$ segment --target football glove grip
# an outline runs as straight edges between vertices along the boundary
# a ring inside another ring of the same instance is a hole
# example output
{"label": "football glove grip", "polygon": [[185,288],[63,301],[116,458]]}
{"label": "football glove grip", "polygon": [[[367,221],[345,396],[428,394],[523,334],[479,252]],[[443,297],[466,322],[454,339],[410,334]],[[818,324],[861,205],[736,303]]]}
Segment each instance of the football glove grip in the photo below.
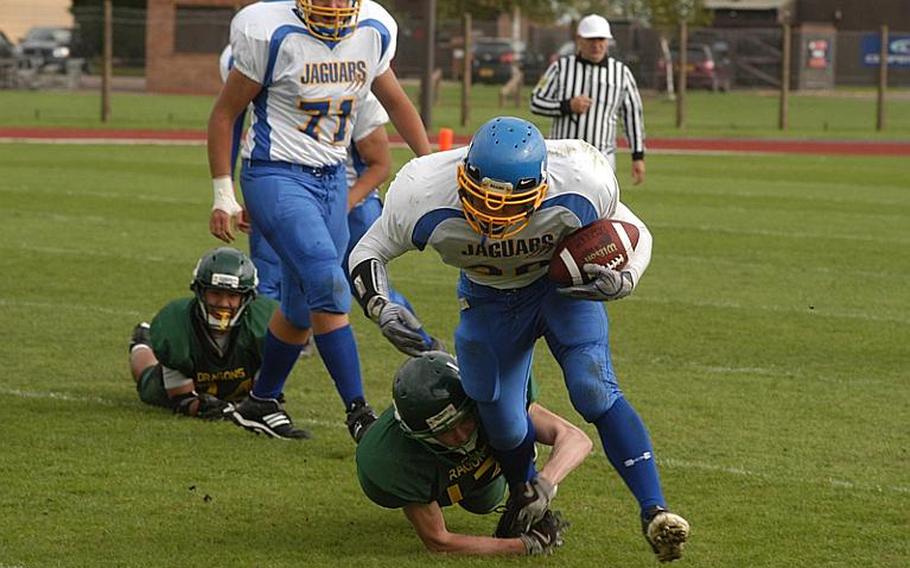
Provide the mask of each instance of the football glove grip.
{"label": "football glove grip", "polygon": [[402,305],[386,300],[378,309],[378,316],[376,322],[385,337],[400,351],[410,356],[418,356],[429,348],[420,332],[422,325],[415,315]]}
{"label": "football glove grip", "polygon": [[555,496],[557,491],[557,486],[553,484],[541,476],[537,476],[524,486],[525,496],[531,499],[518,512],[517,519],[518,523],[523,526],[530,526],[540,521],[544,516],[549,508],[550,503]]}
{"label": "football glove grip", "polygon": [[527,555],[549,555],[557,548],[564,544],[563,534],[570,524],[561,517],[561,513],[548,511],[542,519],[530,527],[526,533],[520,535],[519,538],[525,546]]}
{"label": "football glove grip", "polygon": [[589,283],[581,285],[559,288],[558,292],[563,295],[578,299],[596,301],[611,301],[623,298],[631,293],[634,288],[633,274],[627,270],[620,272],[598,264],[583,264],[583,269],[592,279]]}

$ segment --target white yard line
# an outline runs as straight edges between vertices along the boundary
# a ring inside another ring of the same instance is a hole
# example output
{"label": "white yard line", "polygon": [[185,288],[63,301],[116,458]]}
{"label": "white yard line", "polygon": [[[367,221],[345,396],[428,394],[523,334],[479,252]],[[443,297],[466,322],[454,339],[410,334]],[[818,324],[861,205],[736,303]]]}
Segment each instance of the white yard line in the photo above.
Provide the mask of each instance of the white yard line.
{"label": "white yard line", "polygon": [[147,202],[186,205],[208,205],[203,199],[192,199],[173,197],[167,197],[151,195],[138,195],[134,192],[125,192],[121,193],[109,192],[73,190],[59,190],[55,188],[42,188],[27,186],[21,186],[14,188],[8,187],[0,188],[0,193],[12,194],[31,195],[39,194],[49,196],[84,197],[90,197],[104,199],[120,200],[132,202],[138,201]]}
{"label": "white yard line", "polygon": [[[101,397],[74,395],[50,391],[46,392],[38,391],[30,391],[0,387],[0,395],[9,396],[26,399],[51,400],[77,403],[84,404],[96,404],[106,406],[123,406],[123,402],[118,400],[112,400]],[[340,421],[336,422],[309,418],[299,418],[295,422],[303,423],[336,429],[346,428],[344,424]]]}
{"label": "white yard line", "polygon": [[83,304],[65,303],[39,302],[0,298],[0,307],[24,308],[33,309],[48,309],[56,311],[73,311],[104,314],[120,316],[139,317],[141,316],[140,312],[132,310],[116,309],[99,306]]}
{"label": "white yard line", "polygon": [[[832,478],[806,478],[784,477],[763,472],[751,470],[741,467],[663,457],[657,459],[661,468],[697,470],[727,474],[733,476],[753,478],[776,484],[783,482],[816,485],[857,492],[895,493],[910,494],[910,486],[890,486]],[[0,387],[0,394],[20,398],[28,399],[51,400],[87,404],[98,404],[106,406],[122,406],[122,402],[107,399],[100,397],[72,395],[54,392],[28,391]],[[296,420],[300,423],[335,429],[339,429],[345,427],[341,422],[305,418]]]}
{"label": "white yard line", "polygon": [[867,321],[895,323],[905,325],[910,324],[910,319],[903,317],[877,316],[863,312],[823,309],[808,309],[804,306],[773,306],[750,304],[745,305],[735,302],[709,301],[692,301],[677,299],[671,299],[645,298],[633,295],[623,301],[626,301],[700,307],[741,310],[756,310],[774,313],[785,313],[815,317],[839,319],[851,319]]}
{"label": "white yard line", "polygon": [[763,480],[774,484],[783,481],[790,483],[799,483],[826,486],[837,489],[842,489],[856,491],[881,493],[885,492],[906,494],[910,492],[910,486],[889,486],[832,478],[799,478],[776,475],[751,470],[741,467],[731,466],[663,457],[656,460],[662,468],[700,470],[720,473]]}
{"label": "white yard line", "polygon": [[[33,253],[49,255],[84,256],[103,258],[110,258],[133,261],[137,261],[137,255],[100,250],[53,247],[34,246],[25,243],[21,243],[17,245],[4,245],[0,244],[0,250],[6,250],[27,251]],[[155,262],[181,264],[186,264],[186,259],[178,257],[169,258],[142,254],[141,262]]]}

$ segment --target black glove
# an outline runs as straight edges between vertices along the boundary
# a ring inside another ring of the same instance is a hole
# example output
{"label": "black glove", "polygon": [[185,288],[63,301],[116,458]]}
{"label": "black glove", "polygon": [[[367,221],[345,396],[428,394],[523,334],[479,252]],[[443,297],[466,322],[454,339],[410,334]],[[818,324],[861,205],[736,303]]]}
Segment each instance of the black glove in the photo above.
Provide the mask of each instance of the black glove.
{"label": "black glove", "polygon": [[174,408],[174,413],[191,416],[192,406],[197,401],[198,405],[195,416],[207,420],[219,420],[228,418],[227,413],[235,408],[232,404],[205,393],[201,394],[190,393],[182,396],[176,401]]}
{"label": "black glove", "polygon": [[564,542],[563,536],[571,523],[563,519],[560,512],[547,510],[542,519],[531,526],[528,532],[519,536],[525,546],[528,555],[549,555],[557,548],[562,546]]}
{"label": "black glove", "polygon": [[526,526],[531,526],[540,521],[549,510],[550,503],[555,496],[557,491],[557,486],[540,476],[538,476],[526,483],[524,490],[521,496],[521,507],[518,513],[517,518],[518,522]]}
{"label": "black glove", "polygon": [[219,420],[228,419],[227,413],[234,409],[233,404],[208,394],[204,393],[198,395],[199,403],[199,407],[197,413],[197,417],[207,420]]}

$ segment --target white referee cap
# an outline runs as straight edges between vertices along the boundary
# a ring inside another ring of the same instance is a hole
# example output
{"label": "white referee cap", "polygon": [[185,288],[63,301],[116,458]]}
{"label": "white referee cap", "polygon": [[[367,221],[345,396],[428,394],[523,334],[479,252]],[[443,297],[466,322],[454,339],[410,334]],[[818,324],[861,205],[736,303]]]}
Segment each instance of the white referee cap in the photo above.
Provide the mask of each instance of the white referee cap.
{"label": "white referee cap", "polygon": [[608,21],[600,15],[592,14],[582,18],[579,22],[577,29],[577,35],[583,38],[604,38],[613,39]]}

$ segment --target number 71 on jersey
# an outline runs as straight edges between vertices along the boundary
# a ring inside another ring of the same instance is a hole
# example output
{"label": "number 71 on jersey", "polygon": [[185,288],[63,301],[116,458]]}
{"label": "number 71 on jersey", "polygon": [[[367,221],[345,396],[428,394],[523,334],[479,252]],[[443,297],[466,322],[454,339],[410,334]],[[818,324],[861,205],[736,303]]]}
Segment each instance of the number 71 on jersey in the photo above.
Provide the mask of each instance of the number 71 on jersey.
{"label": "number 71 on jersey", "polygon": [[313,99],[307,100],[299,99],[297,105],[302,112],[310,117],[306,123],[298,125],[298,129],[317,141],[321,141],[320,136],[321,129],[320,124],[323,119],[338,121],[335,129],[328,142],[334,145],[343,144],[345,141],[349,119],[354,107],[355,97],[346,97],[339,99]]}

